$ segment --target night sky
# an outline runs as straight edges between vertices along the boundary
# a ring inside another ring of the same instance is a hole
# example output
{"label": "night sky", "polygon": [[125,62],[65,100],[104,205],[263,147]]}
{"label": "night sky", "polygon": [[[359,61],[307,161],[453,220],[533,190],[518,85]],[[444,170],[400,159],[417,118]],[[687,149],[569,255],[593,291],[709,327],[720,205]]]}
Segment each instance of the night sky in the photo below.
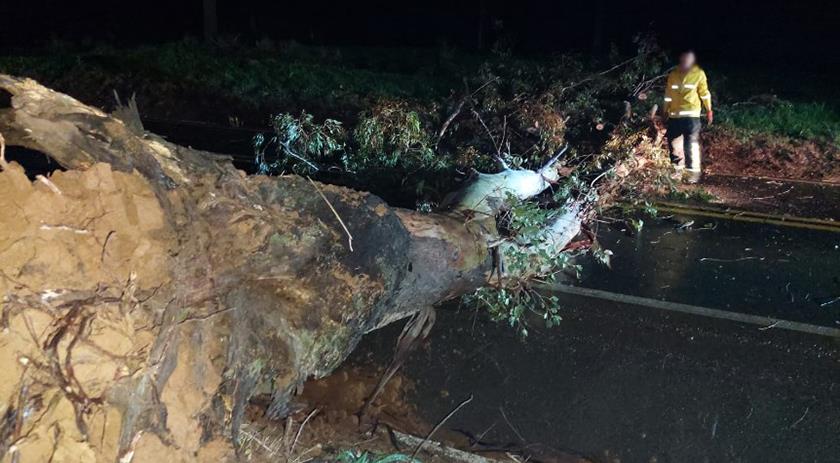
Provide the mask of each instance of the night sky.
{"label": "night sky", "polygon": [[[277,40],[293,39],[303,43],[338,45],[413,46],[438,46],[445,44],[462,48],[478,48],[479,30],[483,30],[485,48],[501,38],[513,43],[518,54],[576,51],[604,53],[613,44],[629,52],[632,37],[641,32],[653,32],[664,46],[673,51],[688,47],[696,49],[702,56],[722,62],[740,62],[813,68],[840,67],[840,4],[830,1],[647,0],[620,1],[608,0],[555,1],[551,2],[483,0],[463,1],[422,1],[294,2],[247,0],[218,0],[220,33],[239,36],[245,42],[267,37]],[[3,0],[0,4],[0,50],[34,49],[54,39],[133,45],[181,39],[186,36],[201,37],[201,0],[177,1],[119,1]]]}

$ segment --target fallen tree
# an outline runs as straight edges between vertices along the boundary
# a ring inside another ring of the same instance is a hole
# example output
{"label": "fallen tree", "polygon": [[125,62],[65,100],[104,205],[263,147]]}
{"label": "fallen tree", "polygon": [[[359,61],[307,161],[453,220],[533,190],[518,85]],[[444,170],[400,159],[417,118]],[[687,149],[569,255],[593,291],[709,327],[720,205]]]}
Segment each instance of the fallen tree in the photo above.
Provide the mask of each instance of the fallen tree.
{"label": "fallen tree", "polygon": [[537,195],[559,178],[557,158],[537,172],[508,169],[465,186],[451,210],[433,213],[394,208],[369,193],[314,182],[298,176],[245,176],[223,156],[181,147],[30,80],[0,74],[0,131],[8,144],[42,151],[68,170],[30,181],[19,164],[2,162],[0,177],[0,290],[3,332],[0,336],[0,365],[5,375],[0,387],[0,455],[6,461],[167,461],[218,460],[234,453],[246,402],[255,392],[272,392],[271,414],[286,415],[290,397],[306,378],[328,374],[349,354],[364,333],[408,316],[424,308],[474,291],[495,277],[502,282],[541,273],[546,257],[559,255],[577,234],[592,205],[589,198],[571,199],[550,217],[533,242],[502,237],[495,216],[508,197],[526,198]]}

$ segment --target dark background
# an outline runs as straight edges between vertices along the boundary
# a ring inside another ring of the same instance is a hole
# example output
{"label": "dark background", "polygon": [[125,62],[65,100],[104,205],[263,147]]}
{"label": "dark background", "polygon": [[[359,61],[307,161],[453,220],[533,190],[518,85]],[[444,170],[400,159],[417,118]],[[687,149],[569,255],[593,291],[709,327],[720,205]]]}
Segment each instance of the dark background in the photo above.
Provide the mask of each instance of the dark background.
{"label": "dark background", "polygon": [[[641,32],[653,32],[668,50],[694,47],[703,57],[717,61],[813,69],[840,68],[840,7],[833,1],[644,0],[512,1],[488,0],[452,1],[365,1],[349,2],[303,1],[218,0],[219,30],[223,37],[235,35],[245,42],[267,37],[277,40],[293,39],[299,42],[335,45],[415,46],[451,46],[468,49],[489,48],[501,37],[520,54],[575,51],[605,53],[614,45],[626,52],[632,47],[632,37]],[[176,40],[189,36],[202,36],[202,0],[134,1],[1,0],[0,5],[0,51],[36,49],[55,40],[130,45]]]}

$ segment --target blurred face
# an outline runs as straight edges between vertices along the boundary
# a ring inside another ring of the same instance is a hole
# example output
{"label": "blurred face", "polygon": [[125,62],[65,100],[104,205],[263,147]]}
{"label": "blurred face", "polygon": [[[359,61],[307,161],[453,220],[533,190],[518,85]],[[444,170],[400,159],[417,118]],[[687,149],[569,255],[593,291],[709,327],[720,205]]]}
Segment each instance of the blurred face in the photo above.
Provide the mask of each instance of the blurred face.
{"label": "blurred face", "polygon": [[686,52],[680,55],[679,60],[678,67],[683,71],[687,71],[691,69],[696,63],[696,55],[692,52]]}

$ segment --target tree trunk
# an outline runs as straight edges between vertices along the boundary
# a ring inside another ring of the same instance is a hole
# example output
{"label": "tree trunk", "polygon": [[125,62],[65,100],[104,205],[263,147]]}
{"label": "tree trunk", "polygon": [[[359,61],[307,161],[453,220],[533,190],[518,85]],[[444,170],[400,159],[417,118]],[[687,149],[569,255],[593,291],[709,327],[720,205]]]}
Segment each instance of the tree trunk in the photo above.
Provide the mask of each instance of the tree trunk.
{"label": "tree trunk", "polygon": [[[227,157],[174,145],[155,135],[140,132],[116,118],[29,80],[0,75],[0,92],[11,94],[11,107],[0,107],[0,130],[7,142],[44,152],[68,170],[30,183],[21,167],[11,162],[0,167],[0,290],[3,330],[0,334],[0,397],[4,418],[0,428],[0,460],[45,461],[72,454],[82,461],[218,461],[234,448],[246,401],[257,391],[272,391],[271,413],[284,415],[290,397],[306,378],[326,375],[345,359],[364,333],[486,284],[493,268],[490,246],[497,238],[492,218],[468,221],[460,212],[426,214],[391,207],[373,195],[292,176],[247,176],[234,168]],[[579,211],[572,207],[557,232],[548,231],[554,249],[562,249],[579,226]]]}

